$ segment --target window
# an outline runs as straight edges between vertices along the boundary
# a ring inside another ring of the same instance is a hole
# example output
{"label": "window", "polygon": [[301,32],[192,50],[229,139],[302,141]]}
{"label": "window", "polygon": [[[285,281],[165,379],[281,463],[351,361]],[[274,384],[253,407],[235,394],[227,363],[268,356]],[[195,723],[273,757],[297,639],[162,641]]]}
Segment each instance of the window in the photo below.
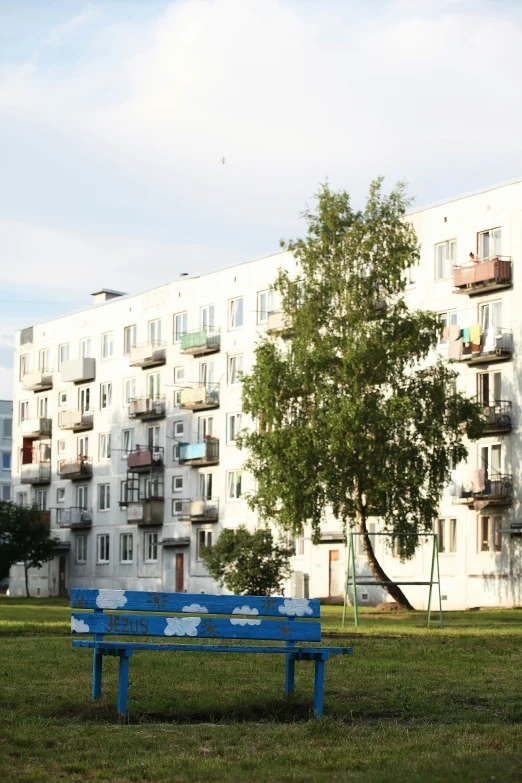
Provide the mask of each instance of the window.
{"label": "window", "polygon": [[228,360],[228,379],[229,385],[235,385],[241,383],[241,374],[243,370],[243,356],[241,353],[240,355],[230,356]]}
{"label": "window", "polygon": [[453,264],[456,262],[456,254],[457,244],[456,239],[444,242],[435,245],[435,279],[436,281],[445,279],[451,277]]}
{"label": "window", "polygon": [[87,485],[79,485],[76,489],[76,506],[81,509],[86,509],[88,506],[88,489]]}
{"label": "window", "polygon": [[212,546],[212,531],[208,530],[204,530],[200,529],[198,532],[197,545],[197,558],[201,559],[202,554],[206,548]]}
{"label": "window", "polygon": [[416,283],[417,264],[406,269],[406,286],[414,286]]}
{"label": "window", "polygon": [[67,342],[67,344],[63,344],[59,346],[59,369],[61,369],[63,365],[69,361],[70,355],[70,346]]}
{"label": "window", "polygon": [[242,491],[242,470],[236,470],[234,471],[229,471],[227,478],[227,496],[229,500],[240,499]]}
{"label": "window", "polygon": [[21,401],[20,404],[20,423],[29,417],[29,405],[28,401]]}
{"label": "window", "polygon": [[65,488],[57,488],[57,503],[64,503],[65,501]]}
{"label": "window", "polygon": [[201,416],[198,420],[198,438],[200,441],[204,439],[213,437],[213,416]]}
{"label": "window", "polygon": [[127,355],[130,353],[131,348],[136,346],[137,338],[137,329],[136,325],[132,325],[124,328],[124,354]]}
{"label": "window", "polygon": [[91,340],[88,336],[88,338],[84,338],[80,340],[80,358],[91,358],[92,354],[91,353]]}
{"label": "window", "polygon": [[131,401],[136,398],[136,378],[129,378],[124,380],[124,404],[129,405]]}
{"label": "window", "polygon": [[145,533],[145,561],[150,563],[157,562],[158,556],[158,533]]}
{"label": "window", "polygon": [[174,318],[174,342],[180,342],[182,337],[187,333],[187,312],[183,312],[175,315]]}
{"label": "window", "polygon": [[498,516],[491,517],[489,516],[483,516],[479,518],[479,552],[501,552],[501,535],[500,531],[502,526],[502,517]]}
{"label": "window", "polygon": [[457,520],[453,518],[449,519],[440,518],[436,521],[435,532],[438,537],[438,549],[440,554],[454,554],[456,551],[456,524]]}
{"label": "window", "polygon": [[112,357],[114,352],[114,338],[113,332],[109,332],[102,334],[102,359],[108,359]]}
{"label": "window", "polygon": [[174,462],[179,462],[180,445],[181,444],[177,443],[173,445],[172,454],[172,458]]}
{"label": "window", "polygon": [[24,375],[28,372],[29,368],[29,355],[25,354],[20,356],[19,379],[22,382]]}
{"label": "window", "polygon": [[294,536],[294,556],[299,557],[304,556],[304,535]]}
{"label": "window", "polygon": [[161,319],[157,319],[149,321],[148,327],[149,343],[161,342]]}
{"label": "window", "polygon": [[501,448],[501,444],[489,444],[480,448],[480,465],[484,472],[484,477],[486,482],[493,480],[499,480],[502,472],[501,467],[502,459]]}
{"label": "window", "polygon": [[274,292],[270,290],[267,290],[258,292],[257,299],[257,320],[258,324],[267,323],[269,313],[273,312],[273,296]]}
{"label": "window", "polygon": [[51,367],[50,358],[50,349],[43,349],[39,351],[39,362],[38,366],[40,370],[44,371],[48,371]]}
{"label": "window", "polygon": [[58,440],[57,447],[58,453],[60,454],[64,454],[66,450],[66,441],[62,439],[63,440]]}
{"label": "window", "polygon": [[151,398],[155,398],[159,396],[161,387],[160,380],[160,373],[152,373],[147,377],[148,396]]}
{"label": "window", "polygon": [[446,345],[448,341],[448,332],[449,326],[457,324],[457,311],[449,311],[445,312],[439,313],[439,317],[441,325],[441,333],[439,341],[439,345]]}
{"label": "window", "polygon": [[12,419],[4,419],[3,422],[3,437],[6,438],[12,438]]}
{"label": "window", "polygon": [[178,516],[182,514],[183,512],[183,500],[178,499],[174,499],[172,502],[172,515],[174,516]]}
{"label": "window", "polygon": [[99,437],[99,460],[107,460],[111,458],[111,433],[102,433]]}
{"label": "window", "polygon": [[132,563],[133,559],[133,533],[125,533],[120,535],[120,563]]}
{"label": "window", "polygon": [[36,493],[36,502],[39,509],[43,511],[47,510],[47,499],[48,495],[47,490],[38,490]]}
{"label": "window", "polygon": [[184,381],[185,377],[185,368],[183,367],[176,367],[174,370],[174,382],[177,383]]}
{"label": "window", "polygon": [[110,484],[100,484],[98,488],[98,507],[100,511],[105,511],[110,510]]}
{"label": "window", "polygon": [[3,485],[2,490],[2,500],[5,501],[10,501],[11,499],[11,486],[9,485]]}
{"label": "window", "polygon": [[243,326],[243,297],[235,298],[229,301],[229,329],[234,329],[239,328]]}
{"label": "window", "polygon": [[17,504],[21,506],[27,506],[28,504],[28,494],[25,492],[21,493],[17,493]]}
{"label": "window", "polygon": [[200,497],[203,499],[212,499],[212,491],[213,473],[205,473],[199,475],[199,483]]}
{"label": "window", "polygon": [[231,444],[235,443],[236,437],[241,428],[242,413],[228,413],[227,439],[227,443]]}
{"label": "window", "polygon": [[110,407],[112,402],[112,383],[109,382],[100,384],[100,408],[105,409]]}
{"label": "window", "polygon": [[215,365],[214,361],[205,361],[200,363],[199,370],[199,383],[206,385],[213,385],[215,382]]}
{"label": "window", "polygon": [[127,454],[133,451],[135,447],[135,433],[134,429],[129,429],[127,430],[123,430],[123,448],[125,453]]}
{"label": "window", "polygon": [[485,406],[491,406],[500,402],[502,398],[501,385],[501,372],[497,371],[498,372],[484,373],[479,373],[477,376],[478,387],[477,392],[479,401]]}
{"label": "window", "polygon": [[47,418],[48,414],[48,396],[39,396],[37,400],[37,412],[39,417]]}
{"label": "window", "polygon": [[180,407],[181,403],[181,390],[175,390],[174,393],[174,407]]}
{"label": "window", "polygon": [[172,485],[172,489],[173,493],[179,493],[183,491],[183,477],[181,476],[173,476]]}
{"label": "window", "polygon": [[89,440],[88,436],[79,436],[77,442],[77,450],[78,456],[88,456],[89,446]]}
{"label": "window", "polygon": [[87,563],[87,537],[84,535],[78,535],[76,538],[76,563]]}
{"label": "window", "polygon": [[174,424],[174,437],[177,438],[183,438],[184,434],[184,425],[183,421],[175,421]]}
{"label": "window", "polygon": [[2,470],[8,471],[11,470],[11,453],[9,452],[5,452],[3,453],[2,454]]}
{"label": "window", "polygon": [[160,425],[147,426],[147,444],[149,448],[159,447],[160,443]]}
{"label": "window", "polygon": [[67,392],[59,392],[58,397],[58,403],[59,407],[64,407],[67,403]]}
{"label": "window", "polygon": [[201,307],[200,316],[200,321],[201,327],[208,335],[214,334],[215,328],[215,309],[214,305],[210,305]]}
{"label": "window", "polygon": [[479,314],[482,333],[481,343],[483,347],[484,352],[491,352],[495,350],[496,346],[496,338],[501,335],[502,321],[502,301],[495,301],[480,306]]}
{"label": "window", "polygon": [[108,534],[97,535],[97,557],[98,563],[108,563],[110,554],[110,539]]}
{"label": "window", "polygon": [[127,480],[122,480],[120,483],[120,500],[121,504],[125,504],[131,500],[131,493],[129,489]]}
{"label": "window", "polygon": [[501,255],[502,250],[501,246],[502,232],[500,228],[490,230],[478,233],[478,255],[481,260],[486,260]]}
{"label": "window", "polygon": [[78,397],[79,405],[79,409],[82,411],[90,411],[90,387],[84,387],[79,389]]}

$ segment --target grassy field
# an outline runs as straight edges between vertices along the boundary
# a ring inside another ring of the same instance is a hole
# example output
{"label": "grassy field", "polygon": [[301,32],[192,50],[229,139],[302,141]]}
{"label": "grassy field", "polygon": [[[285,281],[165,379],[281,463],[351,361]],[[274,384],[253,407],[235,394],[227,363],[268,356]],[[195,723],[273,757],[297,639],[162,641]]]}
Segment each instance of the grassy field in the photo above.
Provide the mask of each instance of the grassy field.
{"label": "grassy field", "polygon": [[[296,664],[296,697],[288,703],[283,695],[284,663],[280,656],[140,653],[131,659],[128,723],[120,722],[116,712],[117,660],[104,659],[104,699],[94,704],[90,701],[91,653],[70,647],[68,608],[63,601],[0,599],[0,780],[21,783],[48,781],[233,781],[367,781],[385,783],[396,781],[522,781],[522,611],[487,611],[447,614],[444,629],[424,629],[424,615],[396,616],[364,611],[358,633],[348,624],[341,644],[352,644],[355,655],[331,658],[326,667],[325,717],[318,722],[312,720],[312,664]],[[324,632],[340,634],[340,607],[324,607]],[[325,644],[340,644],[334,637],[326,639]]]}

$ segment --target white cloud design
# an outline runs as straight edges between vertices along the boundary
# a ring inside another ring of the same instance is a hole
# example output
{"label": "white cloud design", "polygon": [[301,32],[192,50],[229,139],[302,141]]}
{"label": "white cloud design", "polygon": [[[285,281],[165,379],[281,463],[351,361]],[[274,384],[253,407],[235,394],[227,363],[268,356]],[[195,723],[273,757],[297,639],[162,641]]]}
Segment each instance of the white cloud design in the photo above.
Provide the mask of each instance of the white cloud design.
{"label": "white cloud design", "polygon": [[125,595],[125,591],[121,590],[100,589],[96,601],[97,608],[110,609],[116,609],[124,607],[127,602],[127,598]]}
{"label": "white cloud design", "polygon": [[74,617],[71,617],[71,632],[78,633],[90,633],[90,629],[87,623],[82,619],[78,619]]}
{"label": "white cloud design", "polygon": [[190,617],[184,618],[174,617],[176,618],[166,618],[166,626],[164,632],[164,636],[197,636],[198,634],[197,628],[201,622],[201,618]]}
{"label": "white cloud design", "polygon": [[282,606],[279,606],[279,613],[291,616],[301,616],[314,614],[309,605],[309,599],[301,598],[286,598]]}
{"label": "white cloud design", "polygon": [[[232,625],[238,625],[243,626],[248,625],[253,626],[261,624],[261,620],[257,619],[250,619],[243,618],[239,619],[231,619],[230,621]],[[237,607],[233,610],[232,614],[251,615],[256,615],[259,613],[257,608],[253,608],[246,605],[241,607]]]}
{"label": "white cloud design", "polygon": [[209,612],[208,608],[198,604],[191,604],[182,608],[182,612],[203,613],[207,613]]}

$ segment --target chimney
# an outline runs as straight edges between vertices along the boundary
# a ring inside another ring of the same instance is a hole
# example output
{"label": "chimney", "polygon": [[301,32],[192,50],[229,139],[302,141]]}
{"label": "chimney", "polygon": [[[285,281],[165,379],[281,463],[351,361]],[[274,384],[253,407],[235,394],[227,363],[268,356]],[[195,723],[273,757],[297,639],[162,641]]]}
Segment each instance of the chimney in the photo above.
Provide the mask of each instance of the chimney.
{"label": "chimney", "polygon": [[98,291],[91,294],[94,298],[94,305],[98,305],[106,302],[110,300],[122,296],[126,296],[125,292],[118,291],[110,289],[103,288]]}

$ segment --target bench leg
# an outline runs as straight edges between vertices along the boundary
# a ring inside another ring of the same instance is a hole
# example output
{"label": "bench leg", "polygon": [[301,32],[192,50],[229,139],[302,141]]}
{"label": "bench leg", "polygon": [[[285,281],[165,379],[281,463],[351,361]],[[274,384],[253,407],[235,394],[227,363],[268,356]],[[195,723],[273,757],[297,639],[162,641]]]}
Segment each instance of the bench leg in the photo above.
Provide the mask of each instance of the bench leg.
{"label": "bench leg", "polygon": [[92,688],[92,701],[101,698],[102,690],[102,671],[103,655],[95,648],[93,656],[93,665]]}
{"label": "bench leg", "polygon": [[285,695],[292,695],[294,692],[294,686],[295,662],[295,658],[290,654],[286,656],[285,684]]}
{"label": "bench leg", "polygon": [[322,716],[323,712],[324,682],[324,665],[325,661],[321,659],[316,659],[315,664],[314,698],[314,710],[316,719]]}
{"label": "bench leg", "polygon": [[129,657],[125,652],[120,654],[119,671],[118,694],[118,712],[124,716],[127,712],[128,677],[129,667]]}

